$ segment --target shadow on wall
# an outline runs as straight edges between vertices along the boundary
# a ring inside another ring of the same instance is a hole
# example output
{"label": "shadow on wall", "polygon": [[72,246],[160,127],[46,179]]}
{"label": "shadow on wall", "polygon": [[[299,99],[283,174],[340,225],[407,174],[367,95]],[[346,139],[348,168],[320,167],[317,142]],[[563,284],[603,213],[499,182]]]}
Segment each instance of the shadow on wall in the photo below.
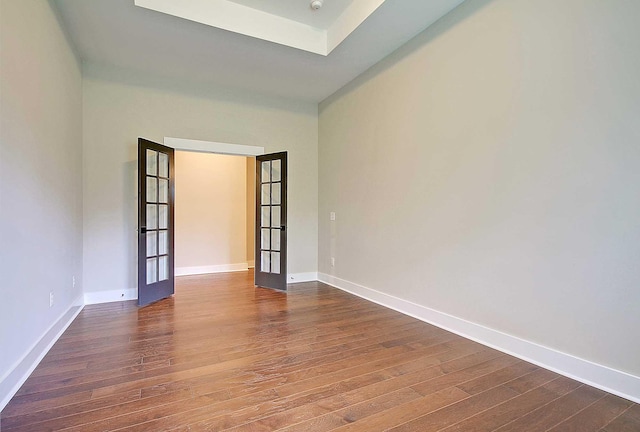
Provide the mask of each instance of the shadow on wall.
{"label": "shadow on wall", "polygon": [[417,51],[438,38],[481,10],[488,5],[497,0],[478,0],[474,1],[466,1],[452,11],[441,18],[433,24],[427,30],[420,33],[404,45],[358,77],[321,102],[320,111],[323,105],[329,105],[334,101],[359,88],[397,63],[412,55]]}
{"label": "shadow on wall", "polygon": [[124,202],[123,211],[123,230],[122,234],[127,248],[126,254],[127,282],[127,287],[137,287],[137,261],[138,257],[137,253],[138,211],[138,183],[137,178],[138,174],[137,167],[137,143],[134,145],[129,145],[130,153],[134,153],[133,160],[123,163],[123,174],[124,178],[123,187]]}

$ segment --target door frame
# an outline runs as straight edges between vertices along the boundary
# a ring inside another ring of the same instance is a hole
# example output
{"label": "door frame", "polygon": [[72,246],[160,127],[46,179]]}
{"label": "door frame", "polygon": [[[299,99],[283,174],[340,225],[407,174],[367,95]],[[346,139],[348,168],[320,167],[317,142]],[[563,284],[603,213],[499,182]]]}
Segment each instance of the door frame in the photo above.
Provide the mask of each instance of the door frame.
{"label": "door frame", "polygon": [[174,148],[174,150],[187,151],[206,153],[232,155],[253,157],[261,155],[265,153],[264,147],[232,144],[197,140],[167,137],[164,137],[163,145]]}
{"label": "door frame", "polygon": [[[233,155],[249,157],[253,157],[261,155],[265,153],[264,147],[233,144],[180,138],[168,137],[164,137],[162,144],[175,150],[196,152],[216,154]],[[127,299],[132,300],[139,300],[139,289],[136,285],[136,288],[132,289]],[[136,244],[138,244],[138,231],[136,228]],[[135,226],[139,229],[139,216]],[[137,271],[137,259],[135,265]],[[135,256],[138,257],[138,251]],[[118,300],[122,300],[119,296]]]}
{"label": "door frame", "polygon": [[[170,147],[177,151],[184,151],[238,156],[251,157],[257,157],[265,154],[265,148],[261,146],[253,146],[198,140],[170,137],[164,137],[163,144],[168,147]],[[254,231],[257,229],[254,223]]]}

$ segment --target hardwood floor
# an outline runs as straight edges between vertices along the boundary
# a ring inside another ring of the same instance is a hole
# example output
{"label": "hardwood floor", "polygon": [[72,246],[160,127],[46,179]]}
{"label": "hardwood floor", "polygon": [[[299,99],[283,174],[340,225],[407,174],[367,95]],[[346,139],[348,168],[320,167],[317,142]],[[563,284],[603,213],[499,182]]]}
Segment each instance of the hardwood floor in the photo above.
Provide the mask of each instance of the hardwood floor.
{"label": "hardwood floor", "polygon": [[510,431],[605,431],[640,431],[640,406],[319,283],[292,284],[288,294],[253,287],[251,272],[179,278],[175,296],[139,310],[133,302],[86,306],[1,414],[0,431],[256,431]]}

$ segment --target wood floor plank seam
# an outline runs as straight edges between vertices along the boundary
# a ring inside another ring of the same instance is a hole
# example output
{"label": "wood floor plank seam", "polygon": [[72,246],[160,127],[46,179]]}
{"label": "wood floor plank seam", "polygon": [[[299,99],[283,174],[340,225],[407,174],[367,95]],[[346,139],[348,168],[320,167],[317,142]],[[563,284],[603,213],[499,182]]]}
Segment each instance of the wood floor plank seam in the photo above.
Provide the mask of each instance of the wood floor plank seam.
{"label": "wood floor plank seam", "polygon": [[[516,400],[521,397],[525,397],[526,395],[535,391],[544,386],[539,386],[522,394],[514,396],[513,398],[504,401],[498,404],[488,408],[473,415],[465,419],[462,419],[458,422],[438,430],[439,431],[453,431],[456,426],[466,422],[469,420],[473,420],[473,418],[480,418],[484,414],[489,412]],[[548,401],[547,405],[548,404],[552,403],[562,397],[562,395],[559,395],[554,398]],[[522,416],[519,416],[514,419],[508,422],[515,421]],[[506,423],[501,425],[497,426],[498,428],[502,427],[508,423]],[[573,390],[576,390],[581,387],[579,386]],[[533,409],[540,408],[537,407]]]}
{"label": "wood floor plank seam", "polygon": [[[186,368],[184,369],[180,369],[179,371],[171,370],[166,371],[166,374],[152,375],[152,377],[156,377],[166,375],[171,375],[176,373],[177,372],[185,370],[190,370]],[[137,377],[142,376],[143,380],[150,377],[144,375],[148,375],[148,373],[146,372],[136,372],[134,375]],[[87,388],[89,384],[93,383],[91,382],[87,383],[82,383],[77,385],[77,387],[83,388]],[[25,396],[25,394],[19,394],[18,397],[23,396]],[[373,343],[369,346],[371,346],[375,345],[375,343]],[[96,382],[104,381],[104,379],[100,380]],[[342,346],[338,346],[334,348],[339,348]],[[202,366],[201,367],[205,368],[208,366]],[[123,377],[118,377],[121,378],[125,378],[125,376],[121,376]],[[129,378],[131,378],[130,375]]]}
{"label": "wood floor plank seam", "polygon": [[[456,385],[453,385],[448,388],[455,387],[456,387]],[[459,384],[457,387],[459,388]],[[445,390],[447,389],[442,389]]]}
{"label": "wood floor plank seam", "polygon": [[[351,404],[353,405],[345,406],[338,411],[342,411],[352,407],[355,405],[366,403],[369,400],[364,400],[357,403]],[[331,412],[323,415],[326,415],[324,416],[334,415],[335,413],[336,412]],[[406,390],[406,388],[402,388],[395,391]],[[376,398],[380,398],[381,397],[385,395],[381,396],[377,396]],[[291,425],[288,427],[293,427],[296,425]],[[459,388],[460,388],[460,385],[455,386]],[[490,372],[486,374],[487,375],[491,374],[490,373]],[[303,423],[302,421],[298,424]],[[320,402],[322,401],[318,401],[318,403]],[[468,380],[470,381],[474,380],[472,379],[473,380]],[[416,393],[416,394],[420,395],[417,393]],[[232,430],[234,429],[233,427]]]}
{"label": "wood floor plank seam", "polygon": [[[604,396],[578,411],[577,411],[565,419],[558,423],[553,426],[549,427],[545,432],[549,432],[554,430],[558,428],[561,424],[571,420],[580,416],[580,414],[586,411],[593,406],[605,399],[609,395],[605,394]],[[614,417],[611,421],[607,423],[607,425],[611,424],[614,420],[630,409],[631,409],[633,405],[631,405],[619,414]],[[601,428],[597,429],[600,430],[606,429],[606,425]],[[638,429],[640,432],[640,422],[638,425]]]}
{"label": "wood floor plank seam", "polygon": [[87,413],[91,411],[86,411]]}
{"label": "wood floor plank seam", "polygon": [[[514,381],[521,378],[523,376],[527,375],[529,374],[525,374],[521,376],[513,379],[505,383],[501,383],[495,386],[485,389],[484,392],[480,393],[481,394],[488,391],[493,390],[499,387],[506,387],[509,382]],[[466,420],[466,418],[462,418],[464,419],[460,419],[455,423],[448,425],[441,430],[443,430],[449,427],[454,426]],[[496,405],[486,408],[486,409],[475,414],[474,415],[478,415],[493,408]],[[503,403],[508,401],[509,400],[514,399],[522,395],[523,394],[518,394],[516,393],[512,398],[505,401]],[[545,384],[547,384],[547,382],[543,382],[538,386],[531,389],[531,390],[535,390],[535,389],[540,387]],[[470,397],[473,397],[477,395],[475,395],[470,395]],[[456,386],[459,387],[462,383],[458,385]],[[489,372],[487,375],[490,374]],[[468,380],[471,381],[473,380]],[[442,429],[437,429],[440,430]]]}
{"label": "wood floor plank seam", "polygon": [[295,395],[291,395],[289,396],[293,396]]}
{"label": "wood floor plank seam", "polygon": [[606,394],[600,398],[594,401],[588,405],[581,409],[577,411],[572,415],[561,421],[559,421],[553,425],[550,426],[544,431],[547,432],[555,428],[559,425],[564,421],[573,417],[588,409],[590,407],[594,405],[606,397]]}
{"label": "wood floor plank seam", "polygon": [[623,412],[618,417],[614,419],[605,426],[605,432],[628,432],[632,431],[635,432],[638,428],[638,424],[640,424],[640,405],[636,404],[629,406],[629,408]]}
{"label": "wood floor plank seam", "polygon": [[249,431],[324,432],[432,431],[559,432],[615,432],[640,431],[640,405],[583,384],[319,282],[295,283],[286,293],[255,287],[252,271],[177,278],[175,296],[139,309],[133,301],[87,306],[70,325],[0,415],[3,432],[63,431],[68,432],[118,431],[139,432]]}
{"label": "wood floor plank seam", "polygon": [[[503,432],[507,430],[522,432],[522,427],[517,428],[511,427],[516,425],[524,419],[532,415],[541,413],[545,411],[549,412],[553,412],[553,409],[549,409],[551,404],[556,401],[552,401],[528,413],[517,419],[515,419],[508,423],[496,429],[496,432]],[[607,395],[604,391],[600,396],[595,398],[590,402],[584,405],[583,408],[579,408],[575,413],[578,413],[583,410],[596,403]],[[550,424],[543,430],[548,430],[553,428],[566,419],[564,416],[561,420],[555,420],[555,422]],[[585,388],[585,386],[581,386],[557,399],[561,399],[576,393],[581,389]],[[535,432],[542,431],[538,427]]]}

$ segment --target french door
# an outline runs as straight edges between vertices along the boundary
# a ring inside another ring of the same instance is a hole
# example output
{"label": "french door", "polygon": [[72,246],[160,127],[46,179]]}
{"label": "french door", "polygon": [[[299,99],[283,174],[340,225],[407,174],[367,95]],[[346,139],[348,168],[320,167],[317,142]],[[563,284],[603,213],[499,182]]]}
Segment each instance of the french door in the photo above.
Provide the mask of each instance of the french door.
{"label": "french door", "polygon": [[170,296],[174,294],[174,194],[175,185],[174,176],[174,149],[140,138],[138,142],[138,213],[139,217],[138,230],[138,305],[143,306]]}
{"label": "french door", "polygon": [[287,152],[256,156],[256,200],[255,285],[282,290],[286,290],[287,258]]}

